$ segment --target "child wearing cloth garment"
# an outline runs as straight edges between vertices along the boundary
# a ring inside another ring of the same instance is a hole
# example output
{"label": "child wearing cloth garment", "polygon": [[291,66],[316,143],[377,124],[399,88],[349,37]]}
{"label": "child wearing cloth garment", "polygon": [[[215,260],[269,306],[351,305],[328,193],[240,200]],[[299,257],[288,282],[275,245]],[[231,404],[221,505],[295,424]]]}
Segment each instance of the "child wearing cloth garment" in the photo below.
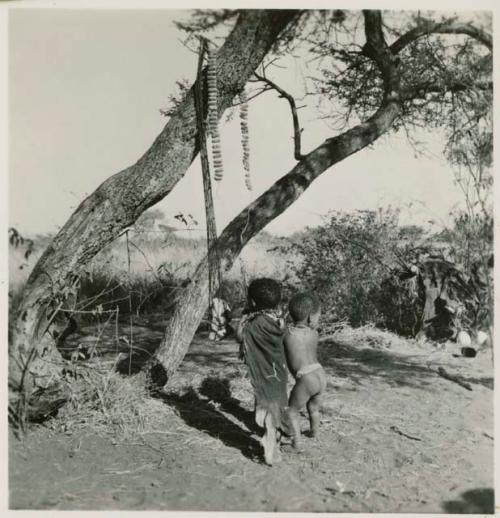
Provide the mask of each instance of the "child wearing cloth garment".
{"label": "child wearing cloth garment", "polygon": [[237,337],[240,344],[240,355],[245,361],[254,391],[255,399],[255,419],[258,425],[266,431],[261,439],[266,464],[271,465],[280,460],[280,452],[278,443],[281,432],[286,426],[287,418],[287,373],[283,342],[284,322],[278,308],[281,301],[281,286],[276,280],[265,278],[259,278],[251,282],[248,288],[248,306],[238,328]]}
{"label": "child wearing cloth garment", "polygon": [[293,321],[285,333],[284,340],[285,353],[288,367],[296,381],[289,398],[289,416],[292,429],[292,446],[296,451],[300,451],[300,439],[299,412],[306,405],[309,416],[311,436],[316,437],[318,433],[320,418],[321,396],[326,387],[326,378],[325,373],[317,358],[318,334],[317,330],[320,314],[320,307],[318,299],[309,293],[299,293],[292,297],[289,303],[289,313]]}

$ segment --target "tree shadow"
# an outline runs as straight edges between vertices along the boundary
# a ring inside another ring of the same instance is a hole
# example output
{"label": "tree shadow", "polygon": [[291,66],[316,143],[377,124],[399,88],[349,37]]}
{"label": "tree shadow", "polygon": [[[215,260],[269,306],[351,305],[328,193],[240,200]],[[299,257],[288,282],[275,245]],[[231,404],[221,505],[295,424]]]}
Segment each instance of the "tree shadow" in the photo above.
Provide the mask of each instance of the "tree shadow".
{"label": "tree shadow", "polygon": [[182,395],[174,393],[161,394],[157,396],[170,406],[174,407],[186,424],[203,432],[214,438],[221,440],[227,446],[237,449],[246,457],[254,461],[260,453],[260,443],[252,437],[251,433],[245,430],[229,420],[226,416],[211,405],[208,399],[204,399],[199,396],[194,389],[190,388],[187,392]]}
{"label": "tree shadow", "polygon": [[474,384],[479,384],[491,390],[494,390],[494,378],[490,377],[470,378],[463,377],[464,381]]}
{"label": "tree shadow", "polygon": [[183,362],[190,362],[210,368],[218,369],[239,363],[237,356],[237,350],[235,345],[234,351],[220,350],[215,349],[216,345],[215,344],[214,349],[209,349],[203,352],[196,350],[187,353]]}
{"label": "tree shadow", "polygon": [[329,368],[336,377],[346,378],[358,385],[370,377],[378,377],[392,386],[398,387],[405,386],[424,389],[431,385],[431,379],[437,375],[428,368],[410,361],[404,356],[382,350],[369,348],[360,348],[329,340],[324,340],[319,350],[319,361],[325,367]]}
{"label": "tree shadow", "polygon": [[[323,366],[328,367],[334,375],[340,378],[346,378],[359,385],[369,377],[376,377],[395,387],[408,387],[422,389],[433,390],[432,384],[436,376],[435,371],[413,360],[408,356],[385,350],[369,348],[361,348],[336,342],[329,339],[323,341],[319,351],[319,359]],[[470,383],[482,385],[493,390],[494,381],[492,377],[468,378],[461,376],[462,380]]]}
{"label": "tree shadow", "polygon": [[[204,367],[217,368],[237,362],[237,348],[235,344],[234,350],[227,350],[227,346],[231,339],[225,340],[218,342],[209,342],[205,340],[200,341],[199,337],[195,337],[182,363],[192,362]],[[133,346],[122,345],[118,352],[127,353],[117,364],[116,370],[123,375],[136,374],[140,371],[155,352],[160,344],[161,338],[157,334],[149,335],[146,332],[141,334],[137,333],[134,337]]]}
{"label": "tree shadow", "polygon": [[121,332],[117,333],[113,326],[109,326],[97,334],[95,326],[86,326],[79,332],[66,339],[63,347],[58,347],[63,356],[70,357],[72,353],[81,352],[84,360],[95,356],[102,357],[117,357],[116,370],[123,375],[133,375],[139,372],[157,349],[164,333],[142,326],[133,326],[129,331],[121,322],[120,327]]}
{"label": "tree shadow", "polygon": [[262,433],[262,428],[258,426],[255,421],[254,412],[248,410],[242,407],[237,399],[231,396],[230,383],[229,378],[206,377],[202,382],[199,389],[200,394],[219,404],[221,409],[225,412],[232,415],[244,424],[251,432],[258,433]]}
{"label": "tree shadow", "polygon": [[494,492],[492,488],[479,488],[463,492],[460,496],[460,500],[456,500],[446,501],[442,503],[442,507],[445,512],[452,514],[494,514]]}
{"label": "tree shadow", "polygon": [[135,345],[121,352],[126,353],[123,358],[118,361],[116,367],[116,371],[123,375],[134,375],[141,371],[147,361],[151,358],[160,343],[156,341],[157,342],[143,343],[140,345]]}

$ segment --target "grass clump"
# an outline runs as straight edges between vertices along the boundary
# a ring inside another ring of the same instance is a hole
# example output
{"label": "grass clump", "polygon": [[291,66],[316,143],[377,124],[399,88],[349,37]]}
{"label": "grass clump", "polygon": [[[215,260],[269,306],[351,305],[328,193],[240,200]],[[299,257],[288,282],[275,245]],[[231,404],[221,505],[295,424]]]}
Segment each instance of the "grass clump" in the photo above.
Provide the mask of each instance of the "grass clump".
{"label": "grass clump", "polygon": [[71,393],[70,400],[48,424],[52,429],[69,434],[85,429],[101,435],[112,436],[116,439],[124,439],[148,431],[163,429],[170,409],[160,401],[153,399],[146,390],[146,374],[141,372],[133,376],[124,376],[112,370],[107,372],[102,369],[79,365],[67,374]]}

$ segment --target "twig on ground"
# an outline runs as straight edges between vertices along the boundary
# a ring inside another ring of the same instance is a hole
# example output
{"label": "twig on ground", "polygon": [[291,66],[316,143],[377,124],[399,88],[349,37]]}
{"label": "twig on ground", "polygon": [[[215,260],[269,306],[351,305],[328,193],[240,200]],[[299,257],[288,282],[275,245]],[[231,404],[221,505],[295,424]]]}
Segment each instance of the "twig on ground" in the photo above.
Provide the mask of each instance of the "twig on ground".
{"label": "twig on ground", "polygon": [[401,431],[397,426],[393,425],[391,427],[390,425],[390,430],[396,433],[409,439],[417,441],[421,441],[422,439],[418,437],[412,436]]}
{"label": "twig on ground", "polygon": [[130,470],[117,470],[109,469],[109,468],[104,470],[104,474],[109,475],[119,475],[132,474],[141,471],[145,470],[143,469],[154,467],[154,464],[150,463],[146,463],[146,464],[140,466],[134,469]]}

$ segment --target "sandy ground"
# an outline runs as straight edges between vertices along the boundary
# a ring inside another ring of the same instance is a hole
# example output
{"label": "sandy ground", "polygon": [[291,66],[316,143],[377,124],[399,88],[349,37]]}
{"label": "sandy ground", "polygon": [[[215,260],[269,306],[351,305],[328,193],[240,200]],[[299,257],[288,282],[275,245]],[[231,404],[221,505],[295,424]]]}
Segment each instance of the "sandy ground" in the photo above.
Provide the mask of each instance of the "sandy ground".
{"label": "sandy ground", "polygon": [[[283,462],[273,467],[265,466],[252,417],[252,394],[244,368],[237,359],[237,346],[233,339],[211,344],[203,336],[195,339],[182,366],[170,382],[165,395],[148,406],[159,418],[161,427],[122,438],[96,432],[91,426],[62,432],[44,426],[33,429],[22,442],[9,436],[10,509],[149,510],[197,510],[461,513],[492,513],[493,509],[493,385],[490,354],[486,351],[473,359],[453,357],[454,350],[437,350],[434,345],[392,338],[375,330],[371,332],[346,332],[321,341],[321,360],[329,377],[319,439],[303,439],[307,450],[300,455],[289,452],[289,446],[283,445]],[[444,378],[436,372],[439,366],[466,379],[472,391]],[[136,331],[137,340],[155,341],[158,333],[145,327]],[[307,431],[307,418],[303,416],[303,429]]]}

